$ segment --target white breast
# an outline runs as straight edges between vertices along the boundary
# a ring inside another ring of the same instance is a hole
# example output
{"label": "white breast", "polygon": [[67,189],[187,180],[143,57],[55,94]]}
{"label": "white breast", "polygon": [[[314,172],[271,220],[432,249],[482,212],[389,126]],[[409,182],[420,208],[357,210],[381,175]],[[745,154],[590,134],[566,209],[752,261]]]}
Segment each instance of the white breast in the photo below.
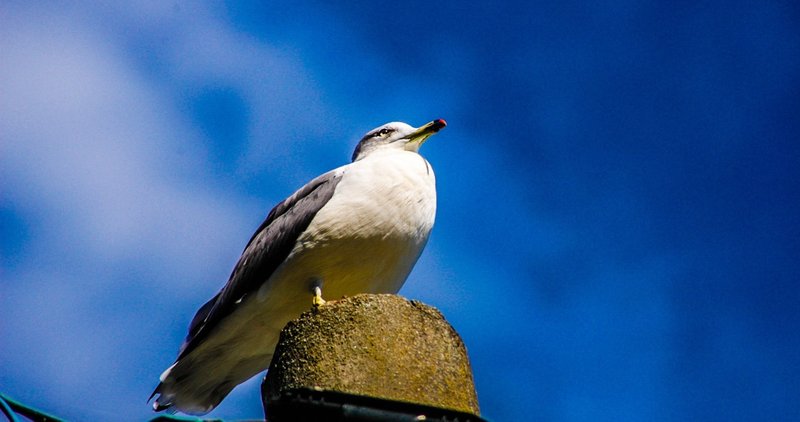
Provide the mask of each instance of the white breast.
{"label": "white breast", "polygon": [[416,153],[398,150],[374,151],[365,158],[340,169],[344,172],[332,198],[315,217],[287,261],[299,261],[290,266],[303,270],[301,277],[317,277],[324,282],[323,291],[327,297],[334,298],[340,295],[351,295],[359,293],[395,293],[400,288],[424,247],[434,223],[436,208],[435,178],[432,168],[423,157]]}
{"label": "white breast", "polygon": [[407,237],[427,236],[434,222],[436,207],[435,176],[431,167],[423,157],[415,153],[396,150],[376,152],[364,159],[342,168],[343,176],[332,198],[317,215],[307,231],[306,239],[333,237],[368,237],[393,235]]}

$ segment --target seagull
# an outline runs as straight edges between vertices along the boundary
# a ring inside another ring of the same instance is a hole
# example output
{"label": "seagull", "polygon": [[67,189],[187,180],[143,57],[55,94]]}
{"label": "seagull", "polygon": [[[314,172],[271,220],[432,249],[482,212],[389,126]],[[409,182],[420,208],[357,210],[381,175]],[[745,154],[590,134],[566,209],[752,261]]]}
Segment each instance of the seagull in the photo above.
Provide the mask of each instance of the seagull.
{"label": "seagull", "polygon": [[396,293],[404,283],[426,244],[435,220],[436,204],[435,177],[430,163],[418,153],[421,145],[447,124],[442,118],[416,128],[401,122],[388,123],[370,131],[357,144],[350,163],[316,177],[273,208],[247,244],[224,287],[198,310],[192,320],[175,362],[161,374],[159,383],[148,401],[157,395],[152,409],[203,415],[214,409],[234,387],[268,368],[282,328],[309,308],[324,305],[322,289],[329,298],[366,293]]}

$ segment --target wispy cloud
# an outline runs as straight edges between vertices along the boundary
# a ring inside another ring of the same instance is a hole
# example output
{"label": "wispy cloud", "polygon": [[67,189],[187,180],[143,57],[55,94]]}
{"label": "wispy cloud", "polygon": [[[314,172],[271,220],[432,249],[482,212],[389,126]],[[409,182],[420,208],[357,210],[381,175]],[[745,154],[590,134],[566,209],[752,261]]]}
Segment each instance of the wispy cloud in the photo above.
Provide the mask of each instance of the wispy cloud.
{"label": "wispy cloud", "polygon": [[[131,53],[124,26],[165,10],[132,10],[96,15],[36,11],[9,7],[2,16],[0,61],[9,65],[0,66],[0,138],[0,157],[4,207],[17,215],[29,234],[13,268],[3,269],[3,313],[14,317],[2,329],[4,347],[0,352],[4,379],[16,378],[17,393],[39,405],[77,420],[91,412],[112,411],[138,420],[148,414],[143,401],[175,351],[192,309],[221,285],[240,245],[256,223],[247,212],[264,213],[261,207],[225,185],[210,183],[213,163],[208,139],[181,107],[184,99],[210,87],[227,86],[239,93],[253,117],[248,124],[248,144],[241,167],[262,169],[275,157],[292,157],[293,144],[284,142],[262,143],[258,139],[285,139],[289,128],[303,127],[313,134],[321,134],[320,121],[330,117],[297,57],[263,43],[259,43],[217,23],[207,11],[191,19],[178,20],[177,36],[152,51],[165,73],[154,76]],[[108,19],[105,25],[86,25],[86,21]]]}

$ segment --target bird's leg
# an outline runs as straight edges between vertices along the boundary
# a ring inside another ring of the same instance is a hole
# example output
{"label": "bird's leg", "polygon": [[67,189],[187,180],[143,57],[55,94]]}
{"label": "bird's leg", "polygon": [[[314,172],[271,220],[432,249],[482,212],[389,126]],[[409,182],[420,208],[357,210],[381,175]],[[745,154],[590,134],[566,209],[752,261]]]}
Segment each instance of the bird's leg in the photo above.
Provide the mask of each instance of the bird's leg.
{"label": "bird's leg", "polygon": [[318,279],[315,279],[312,285],[314,296],[312,300],[312,307],[317,308],[320,306],[325,304],[326,302],[322,297],[322,281]]}
{"label": "bird's leg", "polygon": [[326,302],[322,297],[321,291],[321,287],[319,286],[315,286],[314,291],[314,296],[312,300],[312,304],[314,307],[318,307],[325,304]]}

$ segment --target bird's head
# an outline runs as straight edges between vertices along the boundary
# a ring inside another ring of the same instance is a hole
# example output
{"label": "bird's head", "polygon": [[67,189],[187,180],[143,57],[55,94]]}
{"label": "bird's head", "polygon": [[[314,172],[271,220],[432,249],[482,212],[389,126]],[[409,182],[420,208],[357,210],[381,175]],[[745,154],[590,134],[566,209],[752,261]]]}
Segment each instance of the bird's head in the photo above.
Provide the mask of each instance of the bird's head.
{"label": "bird's head", "polygon": [[388,148],[417,152],[422,144],[431,136],[447,125],[443,119],[437,119],[417,128],[411,126],[402,122],[393,122],[385,124],[368,132],[359,142],[353,154],[352,160],[356,161],[365,157],[374,151],[381,150]]}

